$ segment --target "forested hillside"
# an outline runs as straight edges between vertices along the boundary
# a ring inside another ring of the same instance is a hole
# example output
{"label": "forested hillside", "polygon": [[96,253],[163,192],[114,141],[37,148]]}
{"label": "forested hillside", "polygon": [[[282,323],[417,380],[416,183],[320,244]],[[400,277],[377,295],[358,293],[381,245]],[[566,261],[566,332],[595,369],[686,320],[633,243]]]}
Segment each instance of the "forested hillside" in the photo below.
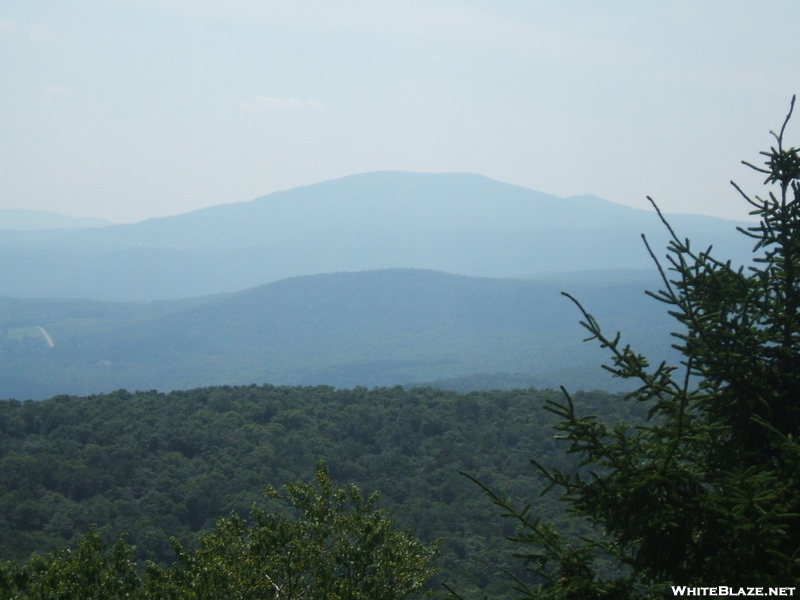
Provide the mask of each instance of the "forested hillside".
{"label": "forested hillside", "polygon": [[[442,538],[439,581],[447,581],[469,597],[507,597],[510,585],[502,569],[524,575],[511,558],[505,537],[513,532],[513,523],[498,519],[495,508],[458,470],[463,470],[511,496],[529,498],[541,486],[528,460],[533,457],[568,472],[575,467],[554,439],[553,418],[541,405],[557,392],[529,390],[459,393],[426,388],[384,388],[280,387],[251,385],[246,387],[212,387],[170,393],[122,391],[86,397],[60,396],[40,402],[0,401],[0,558],[23,560],[32,552],[52,551],[74,542],[94,524],[109,544],[125,531],[136,548],[135,558],[171,564],[170,535],[190,545],[232,509],[246,517],[254,503],[266,504],[261,495],[268,483],[278,487],[286,481],[311,480],[317,459],[325,459],[335,480],[355,483],[366,492],[381,490],[381,503],[402,527],[410,526],[423,542]],[[634,407],[613,395],[598,392],[576,395],[578,405],[609,420],[635,420]],[[538,500],[534,510],[546,518],[560,520],[561,506],[551,495]]]}
{"label": "forested hillside", "polygon": [[336,273],[294,278],[228,295],[155,303],[112,303],[87,300],[0,299],[0,398],[41,399],[58,394],[84,395],[121,389],[188,389],[213,385],[263,383],[298,385],[328,384],[337,387],[404,385],[479,374],[522,373],[536,386],[567,385],[573,389],[605,389],[614,382],[597,367],[604,354],[593,344],[583,344],[578,310],[559,293],[566,290],[584,299],[592,312],[611,328],[631,331],[630,341],[655,359],[670,356],[670,320],[664,308],[645,295],[644,289],[657,286],[653,272],[634,272],[630,281],[608,275],[604,282],[585,279],[526,281],[468,277],[410,268],[356,273]]}

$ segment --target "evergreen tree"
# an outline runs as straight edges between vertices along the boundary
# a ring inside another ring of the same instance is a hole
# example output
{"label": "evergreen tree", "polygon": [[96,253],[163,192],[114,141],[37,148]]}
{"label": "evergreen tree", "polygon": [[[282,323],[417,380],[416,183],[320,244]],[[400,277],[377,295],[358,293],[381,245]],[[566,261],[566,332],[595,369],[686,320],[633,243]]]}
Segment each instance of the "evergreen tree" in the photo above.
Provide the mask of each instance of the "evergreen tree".
{"label": "evergreen tree", "polygon": [[662,276],[663,289],[647,293],[665,304],[680,325],[675,346],[683,355],[680,365],[652,365],[617,336],[607,337],[596,320],[573,298],[585,317],[582,324],[611,355],[612,364],[603,366],[616,376],[642,383],[627,399],[643,404],[649,411],[646,423],[606,425],[592,416],[579,416],[566,389],[564,402],[549,401],[546,407],[562,419],[557,429],[584,466],[583,474],[567,474],[533,461],[548,489],[561,489],[569,513],[588,521],[596,535],[569,541],[551,526],[483,486],[506,517],[518,520],[517,542],[528,567],[545,582],[534,589],[518,580],[517,589],[525,598],[560,599],[670,597],[672,585],[741,587],[800,586],[800,343],[800,155],[797,148],[784,146],[784,133],[794,107],[794,97],[788,114],[761,166],[743,163],[766,175],[767,196],[750,196],[733,183],[760,223],[741,232],[755,241],[753,265],[739,268],[714,258],[711,248],[699,252],[676,234],[653,202],[671,237],[666,270],[647,244]]}

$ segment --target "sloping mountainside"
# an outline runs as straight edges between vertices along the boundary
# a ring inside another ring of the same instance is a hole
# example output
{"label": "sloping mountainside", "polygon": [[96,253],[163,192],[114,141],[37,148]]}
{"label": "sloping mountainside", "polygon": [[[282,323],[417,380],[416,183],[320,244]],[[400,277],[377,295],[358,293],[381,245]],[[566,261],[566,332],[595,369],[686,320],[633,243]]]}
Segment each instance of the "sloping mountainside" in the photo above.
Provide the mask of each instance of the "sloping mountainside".
{"label": "sloping mountainside", "polygon": [[[34,551],[45,553],[71,544],[93,524],[110,544],[126,531],[140,561],[175,562],[168,539],[172,536],[189,545],[233,509],[246,518],[254,502],[265,503],[261,495],[267,484],[312,479],[315,461],[324,458],[339,483],[353,482],[366,492],[381,491],[381,503],[402,528],[409,527],[426,542],[441,538],[441,577],[467,598],[516,599],[504,568],[526,579],[521,562],[510,557],[514,550],[504,537],[514,534],[514,523],[498,517],[498,510],[475,485],[457,473],[463,469],[519,502],[532,502],[532,514],[559,520],[564,510],[556,495],[538,496],[542,483],[528,459],[533,457],[566,473],[575,471],[575,457],[564,452],[568,443],[554,439],[555,417],[541,406],[556,393],[530,390],[460,394],[431,389],[359,388],[245,386],[206,388],[164,394],[119,392],[82,398],[62,396],[41,402],[0,401],[0,559],[24,560]],[[628,423],[641,421],[640,405],[600,392],[574,395],[577,409],[615,423],[624,418]],[[573,534],[585,533],[562,521]]]}
{"label": "sloping mountainside", "polygon": [[610,333],[620,329],[637,350],[657,359],[671,357],[669,332],[674,325],[664,306],[644,295],[644,288],[657,288],[658,281],[639,275],[626,278],[613,273],[601,280],[521,280],[477,278],[420,270],[400,269],[367,272],[341,273],[292,278],[233,294],[180,301],[132,304],[76,300],[0,300],[0,397],[43,398],[61,393],[87,394],[124,388],[170,390],[222,384],[325,384],[341,387],[407,384],[482,374],[518,373],[530,384],[557,386],[564,383],[574,389],[613,389],[615,381],[598,366],[607,356],[593,343],[581,343],[587,334],[578,324],[581,316],[577,308],[559,292],[566,291],[579,298]]}
{"label": "sloping mountainside", "polygon": [[[217,206],[182,215],[90,230],[41,232],[0,232],[0,295],[20,297],[61,297],[132,301],[179,298],[231,292],[294,276],[331,272],[402,268],[424,268],[472,276],[518,278],[545,273],[607,269],[651,268],[651,261],[639,236],[645,232],[657,251],[666,246],[666,231],[654,212],[621,206],[593,196],[560,198],[476,175],[376,172],[343,178],[272,194],[249,202]],[[703,247],[714,242],[720,256],[742,262],[749,247],[730,221],[691,215],[672,215],[670,219],[677,232]]]}

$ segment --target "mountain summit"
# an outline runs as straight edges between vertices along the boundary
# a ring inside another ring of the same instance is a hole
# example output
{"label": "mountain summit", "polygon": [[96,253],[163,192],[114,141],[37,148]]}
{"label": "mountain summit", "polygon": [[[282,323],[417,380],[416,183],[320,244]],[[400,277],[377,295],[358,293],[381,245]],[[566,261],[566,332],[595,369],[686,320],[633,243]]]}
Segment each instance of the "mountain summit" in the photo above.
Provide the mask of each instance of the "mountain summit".
{"label": "mountain summit", "polygon": [[[639,236],[645,232],[657,248],[665,246],[666,232],[654,213],[616,204],[591,195],[561,198],[473,174],[456,173],[440,174],[375,171],[278,192],[248,202],[220,205],[180,215],[94,229],[47,232],[0,232],[0,296],[79,297],[113,300],[154,300],[230,292],[294,276],[330,272],[398,268],[434,269],[462,275],[523,278],[541,274],[602,269],[632,269],[653,267]],[[736,223],[706,216],[671,215],[676,230],[703,245],[712,243],[735,249]]]}

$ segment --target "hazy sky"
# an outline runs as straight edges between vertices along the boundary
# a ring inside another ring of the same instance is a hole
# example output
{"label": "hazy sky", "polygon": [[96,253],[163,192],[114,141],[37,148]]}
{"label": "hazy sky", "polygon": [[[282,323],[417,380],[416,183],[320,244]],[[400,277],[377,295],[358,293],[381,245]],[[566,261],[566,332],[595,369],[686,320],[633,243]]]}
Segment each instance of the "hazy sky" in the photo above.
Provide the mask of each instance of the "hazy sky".
{"label": "hazy sky", "polygon": [[[355,173],[379,170],[476,173],[561,196],[592,193],[613,201],[645,208],[648,193],[668,211],[743,217],[747,210],[728,183],[732,178],[755,190],[760,181],[739,164],[740,159],[755,161],[771,141],[768,131],[780,127],[793,93],[800,91],[800,7],[796,0],[611,1],[459,0],[291,0],[4,0],[0,6],[0,208],[36,208],[125,222],[185,212],[205,206],[247,200],[267,193]],[[788,139],[800,145],[800,113]]]}

